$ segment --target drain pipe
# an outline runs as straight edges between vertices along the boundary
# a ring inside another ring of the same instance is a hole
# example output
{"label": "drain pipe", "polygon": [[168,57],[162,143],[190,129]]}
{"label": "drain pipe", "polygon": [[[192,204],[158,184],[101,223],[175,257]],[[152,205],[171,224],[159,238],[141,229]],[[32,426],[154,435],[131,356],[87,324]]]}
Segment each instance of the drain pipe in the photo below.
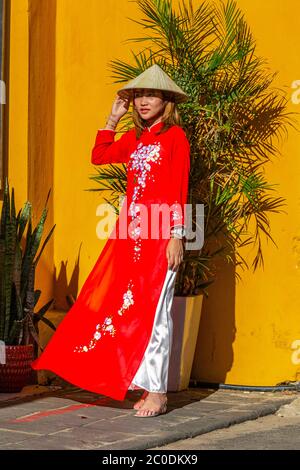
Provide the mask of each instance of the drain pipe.
{"label": "drain pipe", "polygon": [[203,382],[194,380],[190,380],[189,386],[190,388],[223,389],[245,391],[270,392],[282,391],[287,390],[293,391],[300,392],[300,381],[290,382],[283,382],[275,386],[251,386],[233,385],[221,383],[217,383]]}

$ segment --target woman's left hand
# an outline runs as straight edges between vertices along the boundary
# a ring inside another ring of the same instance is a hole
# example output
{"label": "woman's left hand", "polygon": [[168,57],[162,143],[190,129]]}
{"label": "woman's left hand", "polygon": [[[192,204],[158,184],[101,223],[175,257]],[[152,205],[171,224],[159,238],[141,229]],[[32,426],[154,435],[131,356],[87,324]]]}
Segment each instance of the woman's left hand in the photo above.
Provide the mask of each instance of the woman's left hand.
{"label": "woman's left hand", "polygon": [[173,269],[171,270],[176,271],[178,268],[183,259],[183,254],[184,252],[183,247],[183,243],[182,239],[172,238],[171,238],[168,243],[166,251],[167,261],[168,259],[168,269]]}

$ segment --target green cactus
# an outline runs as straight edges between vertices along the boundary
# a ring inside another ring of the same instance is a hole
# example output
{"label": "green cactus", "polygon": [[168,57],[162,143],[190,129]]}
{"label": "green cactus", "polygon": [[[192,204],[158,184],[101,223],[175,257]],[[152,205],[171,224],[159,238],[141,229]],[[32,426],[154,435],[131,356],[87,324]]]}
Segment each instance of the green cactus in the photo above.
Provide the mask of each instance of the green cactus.
{"label": "green cactus", "polygon": [[[41,290],[34,290],[35,276],[35,269],[43,251],[54,230],[55,224],[51,229],[42,245],[38,254],[47,214],[46,206],[36,227],[32,229],[32,206],[28,200],[16,216],[14,193],[14,187],[10,197],[9,185],[6,177],[0,224],[0,340],[4,341],[6,345],[25,345],[33,342],[40,347],[38,335],[38,322],[42,321],[55,331],[55,327],[51,321],[44,316],[54,300],[53,298],[36,312],[34,310],[41,294]],[[23,236],[27,227],[26,236]],[[46,205],[49,197],[49,190]]]}

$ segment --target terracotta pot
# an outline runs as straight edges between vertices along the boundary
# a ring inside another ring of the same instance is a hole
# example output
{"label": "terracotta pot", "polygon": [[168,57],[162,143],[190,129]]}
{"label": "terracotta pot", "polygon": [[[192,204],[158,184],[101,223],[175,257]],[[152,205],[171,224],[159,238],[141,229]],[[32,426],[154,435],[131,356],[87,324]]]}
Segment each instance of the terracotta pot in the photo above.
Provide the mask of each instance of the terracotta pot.
{"label": "terracotta pot", "polygon": [[168,391],[180,391],[188,388],[196,346],[202,308],[203,294],[185,297],[181,296],[174,296],[171,312],[173,323],[173,336],[168,375]]}
{"label": "terracotta pot", "polygon": [[27,345],[11,346],[5,346],[6,362],[5,364],[0,364],[0,392],[4,392],[8,393],[21,391],[23,387],[29,384],[32,379],[32,375],[33,369],[31,368],[31,364],[34,359],[34,348],[32,344]]}

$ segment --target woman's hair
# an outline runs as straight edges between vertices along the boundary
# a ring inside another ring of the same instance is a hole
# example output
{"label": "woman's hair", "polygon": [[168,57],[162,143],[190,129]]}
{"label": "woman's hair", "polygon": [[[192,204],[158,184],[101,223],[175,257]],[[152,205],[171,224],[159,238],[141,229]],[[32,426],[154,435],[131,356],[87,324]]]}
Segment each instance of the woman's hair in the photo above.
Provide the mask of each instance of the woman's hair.
{"label": "woman's hair", "polygon": [[[162,116],[162,121],[164,124],[161,129],[157,131],[157,134],[163,133],[171,127],[171,126],[176,125],[182,126],[182,121],[178,110],[175,102],[174,101],[174,97],[171,92],[169,95],[167,92],[162,91],[163,98],[167,103],[165,107],[164,112]],[[143,119],[139,114],[134,105],[134,94],[133,97],[133,104],[132,119],[135,126],[136,132],[136,138],[139,139],[145,127],[146,120]]]}

